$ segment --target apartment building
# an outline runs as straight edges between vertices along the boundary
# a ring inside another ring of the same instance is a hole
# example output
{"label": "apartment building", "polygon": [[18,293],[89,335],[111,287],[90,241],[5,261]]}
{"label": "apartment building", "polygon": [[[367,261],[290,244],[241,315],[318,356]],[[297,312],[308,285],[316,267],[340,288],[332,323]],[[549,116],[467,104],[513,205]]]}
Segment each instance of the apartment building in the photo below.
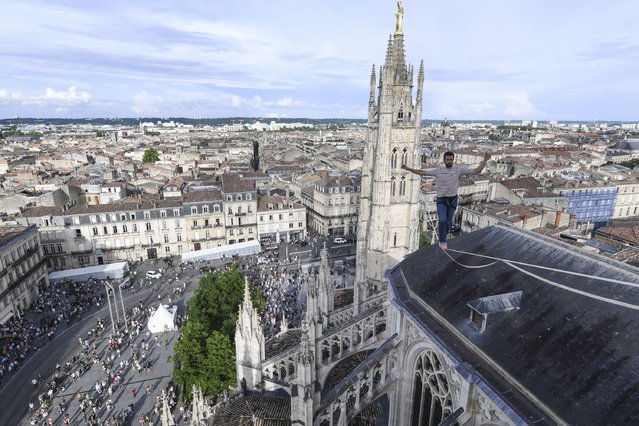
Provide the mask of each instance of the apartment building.
{"label": "apartment building", "polygon": [[562,227],[569,226],[570,214],[557,210],[552,210],[539,206],[520,204],[514,205],[504,200],[501,202],[490,202],[472,206],[465,206],[461,208],[461,228],[463,232],[472,232],[490,226],[497,224],[504,224],[530,230],[539,228],[549,225],[553,227]]}
{"label": "apartment building", "polygon": [[[186,230],[186,238],[188,242],[188,251],[194,251],[211,248],[227,244],[224,222],[225,221],[224,206],[220,190],[208,190],[206,191],[193,191],[185,194],[183,204],[187,217]],[[182,235],[178,233],[177,238],[182,243]]]}
{"label": "apartment building", "polygon": [[0,324],[4,324],[14,316],[20,317],[24,309],[29,306],[36,298],[41,290],[49,286],[48,275],[37,228],[34,226],[22,227],[0,228]]}
{"label": "apartment building", "polygon": [[221,193],[224,204],[224,219],[226,234],[226,238],[229,244],[253,240],[258,238],[257,225],[257,194],[254,181],[241,179],[240,175],[236,173],[225,173],[222,177],[222,182]]}
{"label": "apartment building", "polygon": [[361,177],[344,175],[336,176],[330,176],[325,172],[320,180],[315,182],[313,186],[304,188],[301,193],[302,204],[307,208],[307,222],[309,229],[325,236],[340,236],[345,235],[352,236],[356,234],[359,208]]}
{"label": "apartment building", "polygon": [[74,205],[66,209],[54,209],[32,208],[25,211],[16,219],[20,224],[37,225],[43,236],[44,252],[52,269],[61,269],[108,263],[125,260],[136,260],[151,259],[178,254],[184,247],[178,239],[178,235],[187,227],[181,200],[168,200],[142,201],[131,197],[120,202],[102,205]]}
{"label": "apartment building", "polygon": [[273,242],[301,240],[305,238],[306,230],[306,208],[298,201],[290,198],[279,196],[261,196],[258,202],[258,234],[262,242],[269,241]]}

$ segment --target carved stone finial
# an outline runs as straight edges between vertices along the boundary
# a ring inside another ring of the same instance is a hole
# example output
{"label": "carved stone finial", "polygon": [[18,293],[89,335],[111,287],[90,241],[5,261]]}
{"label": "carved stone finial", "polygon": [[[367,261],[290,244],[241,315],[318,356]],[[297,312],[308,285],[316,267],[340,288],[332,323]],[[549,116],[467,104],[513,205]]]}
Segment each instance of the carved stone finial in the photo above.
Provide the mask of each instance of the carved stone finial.
{"label": "carved stone finial", "polygon": [[396,27],[395,34],[398,35],[403,35],[403,21],[404,9],[402,3],[402,1],[398,1],[397,4],[398,10],[396,16]]}

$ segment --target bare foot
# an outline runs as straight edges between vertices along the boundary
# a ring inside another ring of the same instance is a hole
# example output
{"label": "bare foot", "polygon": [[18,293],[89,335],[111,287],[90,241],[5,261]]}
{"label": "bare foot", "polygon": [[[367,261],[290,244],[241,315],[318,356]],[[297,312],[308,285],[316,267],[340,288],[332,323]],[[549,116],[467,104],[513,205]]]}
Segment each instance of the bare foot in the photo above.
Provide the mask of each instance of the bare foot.
{"label": "bare foot", "polygon": [[439,245],[441,249],[446,250],[448,249],[447,244],[447,242],[440,242]]}

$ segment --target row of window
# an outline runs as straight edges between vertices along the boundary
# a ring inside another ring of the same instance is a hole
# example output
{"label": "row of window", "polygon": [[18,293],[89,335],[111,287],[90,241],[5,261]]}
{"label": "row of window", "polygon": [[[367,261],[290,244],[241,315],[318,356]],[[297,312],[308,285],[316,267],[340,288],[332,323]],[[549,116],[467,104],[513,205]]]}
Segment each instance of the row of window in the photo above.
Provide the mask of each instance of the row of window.
{"label": "row of window", "polygon": [[[133,221],[138,219],[136,212],[131,212],[127,213],[113,213],[109,214],[110,222],[121,221]],[[208,205],[201,206],[201,211],[199,211],[197,206],[192,206],[190,210],[191,214],[206,214],[211,213],[210,209]],[[104,214],[99,216],[95,215],[90,216],[90,223],[107,223],[107,215]],[[151,215],[150,211],[143,211],[143,219],[147,220],[151,219]],[[73,224],[78,225],[80,224],[80,217],[75,215],[72,219]],[[213,213],[221,212],[221,207],[217,204],[213,206]],[[180,217],[180,209],[173,209],[173,217]],[[167,210],[160,210],[160,218],[167,218]],[[242,206],[238,206],[236,212],[241,215],[243,212]],[[251,206],[249,205],[246,211],[249,215],[253,213]],[[228,210],[228,214],[234,214],[233,208],[229,207]],[[49,220],[45,219],[45,225],[49,227]]]}
{"label": "row of window", "polygon": [[[274,215],[270,214],[269,216],[268,214],[268,221],[273,221],[274,219]],[[289,213],[288,216],[289,220],[295,217],[294,214],[295,213]],[[260,215],[260,222],[262,222],[264,221],[266,216],[264,215]],[[283,214],[278,214],[278,220],[283,220]]]}
{"label": "row of window", "polygon": [[[404,196],[406,192],[406,180],[404,175],[400,179],[399,190],[399,194],[400,196]],[[397,195],[396,192],[396,179],[393,175],[393,177],[391,177],[391,195],[393,196]]]}
{"label": "row of window", "polygon": [[15,261],[25,254],[28,251],[36,246],[36,243],[34,239],[30,239],[19,245],[4,255],[4,265],[1,267],[8,267],[11,263]]}
{"label": "row of window", "polygon": [[359,192],[360,190],[359,186],[354,187],[350,186],[340,187],[329,187],[327,188],[316,184],[314,188],[314,189],[323,193],[334,194],[350,192]]}
{"label": "row of window", "polygon": [[63,248],[62,244],[53,244],[49,245],[43,245],[43,252],[46,256],[48,254],[63,253]]}
{"label": "row of window", "polygon": [[[398,168],[398,149],[394,147],[391,153],[391,167],[395,169]],[[402,153],[401,160],[401,164],[407,164],[408,157],[408,153],[407,148],[405,148],[401,151]]]}
{"label": "row of window", "polygon": [[[235,201],[241,201],[245,200],[249,201],[252,200],[252,195],[249,193],[244,196],[241,194],[237,194],[235,198]],[[230,194],[226,196],[226,201],[230,202],[234,200],[234,197]]]}

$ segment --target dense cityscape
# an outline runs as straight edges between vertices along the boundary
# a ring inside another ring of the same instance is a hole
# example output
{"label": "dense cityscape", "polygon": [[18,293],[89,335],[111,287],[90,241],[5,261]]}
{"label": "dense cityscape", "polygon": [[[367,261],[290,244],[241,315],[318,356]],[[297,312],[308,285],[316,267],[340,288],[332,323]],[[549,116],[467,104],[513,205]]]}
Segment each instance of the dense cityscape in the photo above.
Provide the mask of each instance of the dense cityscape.
{"label": "dense cityscape", "polygon": [[3,118],[0,126],[0,424],[37,425],[411,425],[633,424],[639,417],[635,319],[639,322],[639,121],[465,120],[423,116],[425,64],[408,65],[404,45],[404,8],[399,1],[382,66],[371,70],[365,118],[190,118],[149,116],[144,118]]}

